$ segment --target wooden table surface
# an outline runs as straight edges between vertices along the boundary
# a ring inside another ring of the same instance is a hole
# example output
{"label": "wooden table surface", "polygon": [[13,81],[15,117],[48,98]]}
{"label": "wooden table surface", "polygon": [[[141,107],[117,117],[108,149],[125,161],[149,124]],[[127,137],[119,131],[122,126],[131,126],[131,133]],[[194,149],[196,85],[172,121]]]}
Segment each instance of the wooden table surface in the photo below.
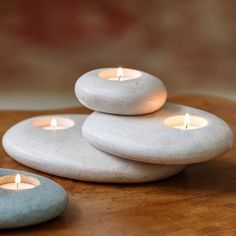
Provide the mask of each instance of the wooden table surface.
{"label": "wooden table surface", "polygon": [[[236,235],[236,149],[234,144],[233,149],[229,152],[218,158],[207,162],[188,166],[186,170],[176,176],[170,178],[162,181],[143,184],[128,185],[116,184],[103,184],[80,182],[48,175],[31,169],[24,166],[11,159],[4,151],[2,146],[0,152],[0,168],[13,168],[33,172],[50,178],[63,186],[69,194],[69,205],[61,216],[49,222],[38,225],[20,229],[8,230],[4,230],[0,231],[0,235],[68,235],[66,236],[91,235],[101,236],[108,235],[136,235],[218,235]],[[204,96],[183,96],[169,99],[172,102],[189,105],[206,110],[215,114],[222,118],[231,125],[235,134],[236,130],[236,103],[232,101],[223,99]],[[44,114],[50,114],[47,112],[27,112],[16,111],[6,112],[2,111],[0,114],[0,129],[1,135],[11,126],[15,123],[29,117]],[[49,112],[50,113],[88,113],[89,111],[81,108]]]}

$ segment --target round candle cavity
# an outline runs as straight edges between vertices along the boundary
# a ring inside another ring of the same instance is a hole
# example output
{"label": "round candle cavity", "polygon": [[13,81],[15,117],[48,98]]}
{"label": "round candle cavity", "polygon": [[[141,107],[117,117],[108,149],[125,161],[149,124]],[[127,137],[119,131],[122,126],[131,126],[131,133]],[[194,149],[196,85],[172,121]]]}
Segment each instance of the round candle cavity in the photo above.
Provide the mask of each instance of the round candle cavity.
{"label": "round candle cavity", "polygon": [[106,69],[98,73],[98,74],[101,79],[117,81],[123,81],[136,79],[140,77],[141,76],[141,72],[137,70],[124,68],[108,68],[110,69]]}
{"label": "round candle cavity", "polygon": [[72,120],[68,118],[62,117],[55,117],[45,116],[47,117],[43,117],[35,118],[32,122],[33,127],[40,128],[46,130],[63,130],[68,129],[74,126],[75,124],[76,123]]}
{"label": "round candle cavity", "polygon": [[189,115],[189,121],[186,126],[186,120],[185,122],[186,116],[187,115],[176,115],[178,116],[173,116],[168,118],[164,120],[164,124],[171,128],[174,128],[182,130],[189,130],[202,128],[208,125],[208,121],[202,117]]}
{"label": "round candle cavity", "polygon": [[40,181],[34,177],[18,175],[20,176],[20,178],[19,182],[16,181],[17,175],[7,175],[5,176],[1,176],[0,179],[0,189],[11,190],[16,191],[20,191],[25,190],[32,189],[40,185]]}

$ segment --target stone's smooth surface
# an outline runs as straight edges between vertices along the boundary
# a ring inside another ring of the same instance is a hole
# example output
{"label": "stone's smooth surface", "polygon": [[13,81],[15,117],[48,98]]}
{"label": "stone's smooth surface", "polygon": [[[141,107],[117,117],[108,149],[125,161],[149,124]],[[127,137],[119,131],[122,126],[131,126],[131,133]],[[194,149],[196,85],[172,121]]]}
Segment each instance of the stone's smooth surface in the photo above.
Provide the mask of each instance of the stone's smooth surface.
{"label": "stone's smooth surface", "polygon": [[103,152],[95,148],[91,145],[82,137],[81,128],[84,121],[88,115],[59,115],[59,117],[66,117],[71,119],[75,122],[75,126],[66,130],[50,131],[32,127],[32,122],[35,118],[22,121],[9,129],[3,138],[3,145],[7,153],[20,163],[38,170],[59,176],[80,180],[99,182],[130,183],[153,181],[165,178],[173,175],[183,170],[184,166],[168,166],[147,164],[126,160]]}
{"label": "stone's smooth surface", "polygon": [[[167,92],[165,87],[161,80],[154,76],[150,74],[141,71],[141,76],[137,78],[129,80],[123,81],[115,81],[99,77],[99,74],[106,70],[110,70],[111,68],[103,68],[91,71],[81,76],[78,80],[75,86],[75,92],[77,97],[82,104],[87,107],[93,110],[107,113],[125,115],[137,115],[149,113],[153,112],[157,110],[162,107],[166,100],[167,96]],[[126,77],[126,70],[129,70],[124,68],[124,77]]]}
{"label": "stone's smooth surface", "polygon": [[54,218],[62,213],[68,202],[67,195],[63,188],[54,182],[41,176],[22,171],[7,169],[0,169],[0,176],[11,175],[15,175],[19,173],[24,176],[30,176],[40,181],[40,185],[32,189],[26,190],[17,191],[0,189],[0,229],[15,228],[21,227],[28,226],[41,223],[49,220]]}
{"label": "stone's smooth surface", "polygon": [[[188,164],[206,161],[218,156],[229,150],[232,146],[233,142],[233,134],[229,126],[221,119],[211,114],[201,110],[185,106],[167,103],[162,109],[152,114],[134,117],[132,116],[118,116],[95,112],[87,118],[82,129],[84,137],[93,145],[103,151],[125,158],[137,161],[160,164]],[[194,116],[201,117],[207,120],[208,125],[199,129],[183,130],[169,127],[165,124],[165,120],[170,117],[186,114],[187,113]]]}

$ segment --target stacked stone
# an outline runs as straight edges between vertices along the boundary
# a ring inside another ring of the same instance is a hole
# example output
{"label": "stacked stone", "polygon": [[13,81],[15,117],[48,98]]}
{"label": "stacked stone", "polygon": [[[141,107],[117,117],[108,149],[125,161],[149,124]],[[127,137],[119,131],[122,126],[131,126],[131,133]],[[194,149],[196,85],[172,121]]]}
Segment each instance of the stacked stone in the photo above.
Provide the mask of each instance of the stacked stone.
{"label": "stacked stone", "polygon": [[[34,117],[20,122],[9,129],[3,136],[3,147],[12,158],[25,165],[38,170],[55,175],[84,181],[118,183],[136,183],[153,181],[169,177],[178,173],[188,164],[206,161],[218,156],[230,149],[233,143],[233,135],[229,126],[221,119],[209,113],[193,108],[176,104],[166,103],[167,93],[165,86],[157,77],[144,72],[128,69],[105,68],[92,71],[85,74],[77,81],[75,88],[76,95],[81,103],[88,108],[95,110],[91,115],[77,114],[68,114]],[[59,127],[55,128],[51,121],[57,120]]]}
{"label": "stacked stone", "polygon": [[[113,155],[118,158],[131,160],[130,165],[137,163],[150,164],[159,168],[152,170],[159,173],[156,177],[150,172],[154,178],[148,180],[155,180],[167,177],[177,173],[183,169],[185,165],[209,160],[222,154],[231,148],[233,143],[233,135],[229,126],[221,119],[207,112],[197,109],[181,105],[166,103],[167,91],[162,81],[153,75],[140,71],[128,69],[123,69],[121,75],[119,76],[116,68],[105,68],[91,71],[80,77],[76,84],[75,89],[76,95],[79,101],[85,106],[95,111],[85,121],[82,127],[82,133],[85,139],[94,147],[109,155]],[[190,114],[191,118],[191,124],[187,127],[182,127],[184,120],[183,118],[185,114]],[[142,168],[140,168],[140,177],[137,181],[143,182],[147,180],[142,173]],[[167,174],[161,171],[169,167]]]}

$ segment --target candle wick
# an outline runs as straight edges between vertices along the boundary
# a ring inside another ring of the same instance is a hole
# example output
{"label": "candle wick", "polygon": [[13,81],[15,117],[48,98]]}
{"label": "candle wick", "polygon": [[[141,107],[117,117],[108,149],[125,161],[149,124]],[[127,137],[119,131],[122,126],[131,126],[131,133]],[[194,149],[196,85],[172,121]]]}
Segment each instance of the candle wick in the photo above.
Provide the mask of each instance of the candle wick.
{"label": "candle wick", "polygon": [[185,129],[188,129],[188,124],[186,124]]}
{"label": "candle wick", "polygon": [[16,185],[17,191],[19,188],[19,183],[17,183]]}

